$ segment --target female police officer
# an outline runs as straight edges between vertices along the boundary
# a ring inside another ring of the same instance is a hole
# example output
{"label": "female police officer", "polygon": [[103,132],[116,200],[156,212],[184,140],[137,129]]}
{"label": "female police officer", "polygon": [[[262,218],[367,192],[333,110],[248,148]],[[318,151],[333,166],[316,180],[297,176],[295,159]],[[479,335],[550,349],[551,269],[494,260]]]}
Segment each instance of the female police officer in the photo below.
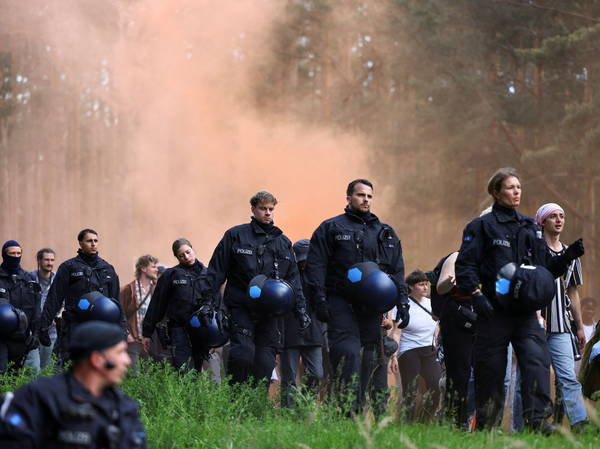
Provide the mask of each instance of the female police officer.
{"label": "female police officer", "polygon": [[493,211],[470,222],[464,230],[462,245],[456,263],[457,287],[466,294],[472,295],[474,308],[478,314],[478,333],[475,348],[475,370],[477,413],[477,429],[498,424],[504,400],[503,380],[507,361],[507,348],[510,341],[517,354],[522,375],[522,393],[525,421],[529,428],[547,433],[555,429],[544,420],[551,412],[551,403],[549,395],[549,369],[550,357],[543,329],[539,325],[534,311],[516,313],[502,309],[495,295],[495,284],[499,270],[508,263],[545,266],[556,277],[564,272],[569,261],[583,254],[583,245],[581,239],[572,244],[565,256],[549,259],[541,232],[530,217],[523,216],[516,211],[521,199],[521,187],[519,177],[513,168],[501,168],[493,175],[488,184],[488,192],[494,199]]}

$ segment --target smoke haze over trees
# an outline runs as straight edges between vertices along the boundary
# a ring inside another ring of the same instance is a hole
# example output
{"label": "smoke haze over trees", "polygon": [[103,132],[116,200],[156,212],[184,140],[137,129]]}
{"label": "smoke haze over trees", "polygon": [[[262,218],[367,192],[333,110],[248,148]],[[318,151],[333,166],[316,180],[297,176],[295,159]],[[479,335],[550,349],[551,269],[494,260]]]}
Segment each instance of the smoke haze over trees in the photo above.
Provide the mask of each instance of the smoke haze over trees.
{"label": "smoke haze over trees", "polygon": [[221,1],[61,1],[59,6],[40,1],[0,0],[0,174],[1,227],[3,239],[20,238],[31,255],[40,246],[57,246],[60,259],[72,256],[77,230],[89,226],[98,229],[104,244],[101,254],[116,264],[121,276],[127,278],[134,257],[150,251],[170,265],[169,242],[183,235],[192,239],[205,262],[225,228],[248,219],[248,197],[259,188],[271,189],[281,201],[276,221],[292,239],[307,237],[321,220],[342,211],[346,183],[354,177],[372,177],[376,193],[374,212],[397,229],[403,243],[408,268],[430,268],[442,256],[458,247],[463,225],[491,203],[485,189],[488,177],[499,166],[514,166],[523,174],[523,213],[533,215],[540,204],[558,201],[567,211],[566,242],[583,234],[588,250],[585,259],[588,295],[600,291],[594,268],[598,262],[600,155],[599,75],[600,2],[499,0]]}

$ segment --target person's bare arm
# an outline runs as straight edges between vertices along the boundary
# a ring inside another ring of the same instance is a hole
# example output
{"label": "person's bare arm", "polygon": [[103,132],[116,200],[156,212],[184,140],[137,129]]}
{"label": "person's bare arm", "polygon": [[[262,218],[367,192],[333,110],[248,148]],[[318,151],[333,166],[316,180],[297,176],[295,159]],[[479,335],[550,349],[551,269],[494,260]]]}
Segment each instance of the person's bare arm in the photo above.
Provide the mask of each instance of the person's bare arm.
{"label": "person's bare arm", "polygon": [[442,266],[438,282],[436,288],[438,293],[442,295],[447,294],[454,287],[456,283],[455,276],[455,262],[459,252],[455,252],[450,255],[446,260]]}
{"label": "person's bare arm", "polygon": [[571,302],[571,310],[577,329],[577,337],[578,343],[580,350],[584,350],[583,349],[586,343],[586,340],[583,325],[581,313],[580,300],[578,288],[577,286],[568,287],[567,292]]}

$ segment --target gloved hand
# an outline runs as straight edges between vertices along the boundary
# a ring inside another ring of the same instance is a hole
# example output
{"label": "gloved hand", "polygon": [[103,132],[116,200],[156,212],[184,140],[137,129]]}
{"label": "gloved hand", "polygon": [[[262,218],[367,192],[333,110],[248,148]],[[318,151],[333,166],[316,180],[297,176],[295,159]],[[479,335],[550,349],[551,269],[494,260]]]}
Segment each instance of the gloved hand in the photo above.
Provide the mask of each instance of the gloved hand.
{"label": "gloved hand", "polygon": [[398,328],[403,329],[409,324],[410,318],[409,310],[410,306],[408,303],[402,303],[397,305],[397,310],[396,321],[399,322]]}
{"label": "gloved hand", "polygon": [[202,302],[199,307],[195,313],[197,314],[200,321],[204,326],[208,326],[212,318],[214,312],[214,308],[211,302]]}
{"label": "gloved hand", "polygon": [[585,251],[583,243],[583,239],[580,238],[568,246],[568,247],[565,251],[565,257],[570,261],[575,259],[584,255]]}
{"label": "gloved hand", "polygon": [[30,351],[36,349],[39,347],[40,342],[36,333],[30,333],[25,340],[26,351]]}
{"label": "gloved hand", "polygon": [[329,322],[331,318],[331,316],[327,302],[325,298],[321,298],[321,299],[317,301],[315,308],[316,317],[321,321],[325,323]]}
{"label": "gloved hand", "polygon": [[482,292],[477,292],[472,295],[472,303],[475,310],[479,316],[483,316],[489,319],[493,315],[494,309],[492,305],[486,296]]}
{"label": "gloved hand", "polygon": [[48,328],[44,328],[39,331],[38,336],[39,344],[40,342],[43,346],[47,347],[51,346],[52,343],[49,334]]}
{"label": "gloved hand", "polygon": [[312,321],[310,317],[307,313],[304,307],[300,307],[295,310],[296,317],[299,323],[300,330],[304,330],[308,328],[310,325]]}

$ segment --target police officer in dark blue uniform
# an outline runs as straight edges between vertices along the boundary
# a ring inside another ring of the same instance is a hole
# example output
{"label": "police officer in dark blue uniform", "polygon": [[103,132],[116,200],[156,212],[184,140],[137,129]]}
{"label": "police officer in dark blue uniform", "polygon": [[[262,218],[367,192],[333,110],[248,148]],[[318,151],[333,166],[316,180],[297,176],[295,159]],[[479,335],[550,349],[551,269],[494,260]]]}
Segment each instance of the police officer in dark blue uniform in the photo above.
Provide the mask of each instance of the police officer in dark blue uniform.
{"label": "police officer in dark blue uniform", "polygon": [[12,396],[8,393],[1,408],[0,425],[0,446],[4,449],[54,449],[63,448],[146,449],[145,433],[138,415],[138,405],[116,388],[121,382],[131,361],[127,352],[127,346],[121,326],[99,321],[88,321],[75,328],[69,348],[73,363],[70,371],[48,378],[42,378],[25,385]]}
{"label": "police officer in dark blue uniform", "polygon": [[0,374],[6,372],[11,362],[13,368],[20,368],[23,364],[26,356],[29,351],[38,347],[39,342],[38,337],[40,313],[41,290],[39,285],[31,274],[21,268],[20,263],[22,250],[20,244],[12,239],[2,245],[2,255],[3,261],[0,267],[0,306],[4,312],[0,314],[7,322],[0,322]]}
{"label": "police officer in dark blue uniform", "polygon": [[[356,179],[349,184],[347,190],[347,206],[344,213],[323,222],[316,230],[311,238],[306,270],[306,277],[311,301],[320,320],[328,323],[328,336],[333,380],[337,385],[332,386],[340,393],[345,393],[348,387],[355,393],[353,411],[357,411],[357,400],[366,396],[360,389],[358,376],[371,378],[377,368],[377,363],[382,357],[377,353],[382,348],[382,313],[373,311],[371,307],[363,307],[351,301],[345,287],[348,269],[354,264],[367,261],[376,263],[383,272],[389,274],[398,289],[394,301],[398,309],[397,317],[401,327],[405,327],[409,321],[407,290],[404,280],[404,266],[400,241],[391,227],[379,221],[378,217],[371,213],[373,190],[372,183],[364,179]],[[371,382],[371,400],[382,402],[387,386]]]}
{"label": "police officer in dark blue uniform", "polygon": [[[42,313],[40,336],[40,342],[46,346],[50,344],[48,329],[62,307],[64,307],[59,332],[59,365],[67,359],[67,345],[72,328],[81,321],[76,310],[77,303],[82,296],[89,292],[96,291],[108,298],[114,299],[118,305],[119,297],[119,279],[113,267],[98,255],[98,233],[91,229],[84,229],[77,236],[80,247],[77,256],[66,261],[60,265],[48,294]],[[124,332],[126,329],[125,317],[121,310],[121,322]]]}
{"label": "police officer in dark blue uniform", "polygon": [[159,279],[144,319],[142,330],[143,337],[142,341],[147,351],[150,349],[151,339],[157,324],[166,316],[168,317],[168,326],[172,352],[172,361],[175,368],[180,369],[186,364],[191,356],[196,370],[201,372],[203,360],[207,357],[209,348],[196,339],[190,337],[187,326],[190,319],[199,306],[201,295],[201,290],[200,280],[206,275],[206,267],[198,260],[190,242],[184,238],[179,238],[172,243],[172,252],[179,262],[178,266],[166,269]]}
{"label": "police officer in dark blue uniform", "polygon": [[544,420],[552,413],[552,407],[549,392],[549,373],[550,357],[544,330],[540,327],[535,312],[516,312],[503,309],[496,296],[496,280],[501,268],[510,263],[545,266],[556,278],[564,273],[569,262],[584,253],[581,239],[571,245],[564,256],[552,258],[547,253],[541,231],[530,217],[523,216],[516,211],[521,199],[521,187],[519,177],[513,168],[502,168],[494,174],[488,184],[488,192],[494,199],[493,211],[470,222],[464,230],[463,241],[455,265],[458,290],[470,296],[478,317],[474,359],[476,388],[477,417],[477,428],[481,429],[499,424],[504,400],[504,387],[503,382],[507,361],[507,347],[511,341],[517,355],[522,378],[523,413],[527,427],[546,433],[556,430]]}
{"label": "police officer in dark blue uniform", "polygon": [[294,312],[302,330],[310,325],[310,318],[306,313],[304,297],[291,241],[273,224],[274,210],[278,200],[270,193],[265,191],[259,191],[250,200],[252,215],[251,222],[239,225],[227,230],[215,250],[209,264],[207,276],[203,284],[203,304],[201,308],[202,314],[210,314],[212,306],[212,299],[225,281],[224,301],[230,317],[231,344],[227,369],[233,383],[244,382],[252,378],[256,381],[270,379],[275,363],[276,350],[281,347],[281,334],[278,324],[279,317],[260,307],[260,301],[253,301],[249,298],[248,291],[250,282],[256,275],[264,275],[270,279],[280,279],[288,282],[295,295]]}

